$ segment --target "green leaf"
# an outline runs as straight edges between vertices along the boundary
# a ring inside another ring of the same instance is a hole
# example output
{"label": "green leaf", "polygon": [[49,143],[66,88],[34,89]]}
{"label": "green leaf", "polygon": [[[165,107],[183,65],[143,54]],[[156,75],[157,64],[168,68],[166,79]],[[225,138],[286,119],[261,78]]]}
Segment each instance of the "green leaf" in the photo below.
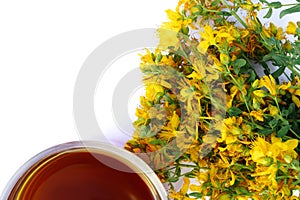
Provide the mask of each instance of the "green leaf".
{"label": "green leaf", "polygon": [[269,4],[266,0],[260,0],[261,3],[264,3]]}
{"label": "green leaf", "polygon": [[248,190],[244,187],[236,187],[235,190],[237,194],[242,195],[248,195],[249,194]]}
{"label": "green leaf", "polygon": [[220,4],[220,0],[216,0],[212,2],[211,5],[213,7],[214,7]]}
{"label": "green leaf", "polygon": [[294,64],[296,65],[300,65],[300,58],[296,59],[295,58]]}
{"label": "green leaf", "polygon": [[191,172],[188,172],[184,174],[185,177],[190,178],[195,178],[195,174],[192,170]]}
{"label": "green leaf", "polygon": [[279,120],[276,118],[275,118],[268,123],[271,128],[275,128],[278,124]]}
{"label": "green leaf", "polygon": [[248,83],[250,83],[250,84],[255,81],[256,77],[256,75],[253,69],[252,71],[251,69],[250,76],[248,79]]}
{"label": "green leaf", "polygon": [[289,113],[289,111],[288,110],[284,108],[283,110],[282,108],[282,112],[281,112],[283,117],[286,117],[284,118],[288,117]]}
{"label": "green leaf", "polygon": [[295,114],[295,104],[293,103],[292,102],[289,106],[288,110],[289,114]]}
{"label": "green leaf", "polygon": [[236,75],[238,75],[240,71],[240,67],[239,69],[235,64],[233,67],[233,68]]}
{"label": "green leaf", "polygon": [[265,136],[269,135],[275,131],[272,129],[262,129],[264,130],[259,130],[258,133],[262,135],[266,135]]}
{"label": "green leaf", "polygon": [[155,140],[151,140],[149,143],[149,144],[156,145],[161,145],[162,143],[162,141],[158,139],[153,139]]}
{"label": "green leaf", "polygon": [[236,64],[239,68],[245,66],[247,62],[246,61],[245,59],[237,59],[235,62],[235,66]]}
{"label": "green leaf", "polygon": [[288,56],[280,54],[273,54],[273,60],[277,63],[275,64],[283,66],[287,65],[290,60],[290,58]]}
{"label": "green leaf", "polygon": [[270,18],[272,16],[273,12],[272,8],[270,8],[267,13],[263,18]]}
{"label": "green leaf", "polygon": [[228,109],[228,111],[227,111],[230,117],[235,116],[237,116],[241,114],[242,112],[243,111],[236,107],[230,107],[232,108]]}
{"label": "green leaf", "polygon": [[195,197],[197,199],[202,198],[202,194],[197,192],[192,192],[194,193],[189,193],[188,196],[191,197]]}
{"label": "green leaf", "polygon": [[176,182],[180,179],[178,177],[174,176],[172,177],[170,177],[165,181],[170,182]]}
{"label": "green leaf", "polygon": [[282,6],[281,2],[271,2],[269,5],[269,6],[277,9],[282,7]]}
{"label": "green leaf", "polygon": [[281,18],[286,15],[289,14],[293,13],[300,12],[300,4],[297,5],[292,7],[291,7],[287,9],[281,11],[280,14],[280,18]]}
{"label": "green leaf", "polygon": [[277,132],[276,136],[278,137],[282,137],[286,135],[289,130],[291,126],[290,125],[286,125],[284,126]]}
{"label": "green leaf", "polygon": [[229,16],[233,15],[229,12],[223,11],[218,12],[216,14],[218,15],[225,16]]}
{"label": "green leaf", "polygon": [[177,167],[175,171],[176,176],[178,176],[178,178],[181,174],[181,168],[179,167]]}
{"label": "green leaf", "polygon": [[279,67],[276,71],[272,73],[272,76],[276,79],[281,75],[284,73],[285,69],[284,65],[283,67]]}
{"label": "green leaf", "polygon": [[246,61],[245,59],[236,59],[238,60],[234,61],[233,65],[234,71],[236,74],[239,74],[241,67],[245,66],[247,62]]}
{"label": "green leaf", "polygon": [[156,56],[155,62],[159,63],[161,61],[162,57],[163,57],[161,53],[158,53]]}
{"label": "green leaf", "polygon": [[295,186],[300,184],[300,180],[298,180],[294,182],[291,184],[291,186]]}

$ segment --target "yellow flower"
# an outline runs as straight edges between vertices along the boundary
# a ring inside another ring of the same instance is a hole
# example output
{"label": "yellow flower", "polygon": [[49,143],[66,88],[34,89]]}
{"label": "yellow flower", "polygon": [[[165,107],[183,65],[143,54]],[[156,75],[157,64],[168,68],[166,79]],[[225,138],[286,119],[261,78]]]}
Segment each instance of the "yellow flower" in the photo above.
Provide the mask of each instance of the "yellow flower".
{"label": "yellow flower", "polygon": [[262,29],[261,36],[265,39],[272,38],[270,37],[274,35],[269,31],[271,30],[264,28],[266,27],[262,27]]}
{"label": "yellow flower", "polygon": [[237,198],[236,196],[237,200],[249,200],[249,197],[243,196],[237,196]]}
{"label": "yellow flower", "polygon": [[203,76],[197,72],[195,71],[192,72],[192,73],[185,77],[194,79],[198,80],[202,80]]}
{"label": "yellow flower", "polygon": [[271,145],[263,138],[262,137],[258,137],[253,143],[253,146],[251,150],[250,151],[251,157],[254,162],[261,163],[262,165],[263,161],[262,159],[266,157]]}
{"label": "yellow flower", "polygon": [[221,138],[216,139],[218,140],[216,141],[221,142],[225,141],[226,144],[231,144],[237,141],[238,140],[237,137],[241,134],[242,130],[239,127],[242,122],[243,119],[241,117],[237,118],[234,115],[233,117],[227,118],[223,120],[223,126],[221,129]]}
{"label": "yellow flower", "polygon": [[218,45],[225,47],[232,44],[235,40],[241,37],[241,34],[239,30],[237,30],[237,28],[231,25],[226,25],[228,26],[223,26],[218,28],[216,34],[216,40]]}
{"label": "yellow flower", "polygon": [[255,177],[256,184],[260,185],[263,187],[267,187],[272,190],[275,191],[278,189],[278,184],[275,178],[276,178],[276,174],[278,170],[276,164],[273,164],[269,166],[257,166],[255,170],[255,173],[251,174],[252,177]]}
{"label": "yellow flower", "polygon": [[258,110],[260,108],[260,104],[263,104],[264,106],[265,103],[263,99],[263,97],[266,97],[267,95],[267,93],[263,90],[257,90],[253,91],[252,95],[253,107]]}
{"label": "yellow flower", "polygon": [[179,135],[183,131],[177,131],[178,127],[180,124],[180,119],[178,115],[177,115],[175,111],[174,111],[172,116],[170,120],[167,125],[168,126],[163,127],[163,130],[159,133],[159,137],[162,139],[167,141],[168,142],[173,138]]}
{"label": "yellow flower", "polygon": [[168,9],[166,11],[169,21],[162,24],[162,25],[158,30],[158,34],[160,41],[158,48],[165,50],[169,47],[172,46],[177,47],[179,41],[177,37],[178,32],[183,28],[190,24],[193,21],[190,19],[186,19],[178,12]]}
{"label": "yellow flower", "polygon": [[252,92],[254,93],[253,94],[257,97],[258,97],[262,98],[267,96],[266,92],[263,90],[256,90]]}
{"label": "yellow flower", "polygon": [[[284,84],[281,86],[279,86],[279,89],[287,90],[288,92],[292,94],[292,100],[296,105],[299,109],[300,105],[300,101],[298,97],[296,96],[300,96],[300,89],[296,89],[292,87],[291,88],[291,84],[289,81],[288,84]],[[298,84],[295,85],[299,87],[300,85],[299,86],[299,80],[297,78],[293,81],[293,85],[296,83],[294,82],[298,82]]]}
{"label": "yellow flower", "polygon": [[160,63],[167,66],[175,66],[176,64],[174,61],[172,56],[169,56],[163,55],[162,59],[161,59]]}
{"label": "yellow flower", "polygon": [[171,119],[170,122],[173,129],[177,129],[180,123],[180,119],[178,115],[177,115],[175,111],[174,111]]}
{"label": "yellow flower", "polygon": [[194,71],[189,75],[186,77],[191,78],[199,80],[204,79],[202,78],[206,76],[206,72],[205,68],[206,66],[202,59],[196,59],[198,60],[194,60],[193,63],[192,67]]}
{"label": "yellow flower", "polygon": [[234,85],[234,87],[233,85],[230,89],[230,96],[227,97],[227,99],[226,104],[227,108],[231,108],[232,107],[232,103],[236,95],[239,91],[238,87]]}
{"label": "yellow flower", "polygon": [[275,106],[269,105],[269,109],[271,117],[272,116],[276,116],[277,115],[279,111],[277,107]]}
{"label": "yellow flower", "polygon": [[235,181],[235,176],[233,172],[231,171],[233,170],[230,170],[231,178],[230,184],[231,186],[234,185]]}
{"label": "yellow flower", "polygon": [[268,29],[273,35],[275,35],[277,31],[277,28],[275,24],[271,22],[270,23]]}
{"label": "yellow flower", "polygon": [[203,32],[200,33],[201,40],[197,48],[200,53],[206,53],[209,46],[214,45],[216,44],[216,40],[213,29],[209,25],[205,25],[203,29]]}
{"label": "yellow flower", "polygon": [[270,156],[272,156],[275,160],[275,158],[280,160],[282,162],[286,161],[289,159],[284,159],[288,156],[289,156],[294,159],[297,158],[297,154],[298,155],[294,150],[298,145],[298,140],[296,139],[291,139],[284,142],[283,143],[281,138],[278,138],[272,135],[271,139],[272,145],[271,149],[270,150]]}
{"label": "yellow flower", "polygon": [[141,56],[141,68],[145,65],[154,64],[155,62],[153,60],[152,54],[150,50],[148,49],[146,49],[146,54],[142,55]]}
{"label": "yellow flower", "polygon": [[292,100],[296,105],[299,109],[300,106],[300,102],[299,98],[294,95],[292,95]]}
{"label": "yellow flower", "polygon": [[162,28],[163,28],[177,32],[182,28],[183,22],[182,18],[183,18],[181,14],[178,12],[176,12],[172,10],[169,9],[167,10],[166,11],[169,21],[162,24]]}
{"label": "yellow flower", "polygon": [[179,192],[173,191],[170,192],[169,197],[170,198],[176,199],[179,200],[195,200],[192,198],[186,197],[185,194],[187,193],[190,186],[190,182],[189,178],[185,177],[183,179],[183,184]]}
{"label": "yellow flower", "polygon": [[259,137],[252,143],[253,145],[252,149],[250,151],[251,157],[254,162],[267,166],[274,162],[278,160],[282,162],[286,162],[285,159],[288,155],[289,156],[294,159],[297,157],[297,153],[293,150],[298,146],[298,140],[296,139],[292,139],[285,141],[287,142],[282,142],[282,138],[278,138],[273,135],[272,135],[271,139],[271,143],[267,142],[264,138],[260,137]]}
{"label": "yellow flower", "polygon": [[183,181],[184,181],[183,185],[180,191],[182,192],[180,193],[186,194],[189,188],[190,182],[189,178],[185,177],[184,177]]}
{"label": "yellow flower", "polygon": [[292,34],[292,35],[296,34],[296,31],[297,27],[295,23],[290,21],[288,24],[286,31],[287,34]]}
{"label": "yellow flower", "polygon": [[218,172],[218,168],[216,168],[212,163],[210,170],[209,169],[210,180],[213,187],[218,188],[217,179],[218,179],[217,176]]}
{"label": "yellow flower", "polygon": [[282,83],[278,88],[278,90],[282,90],[280,89],[285,90],[286,90],[290,88],[291,86],[291,82],[287,82],[289,83]]}
{"label": "yellow flower", "polygon": [[164,91],[163,87],[162,86],[158,84],[153,83],[151,84],[147,84],[146,87],[146,93],[145,95],[148,100],[153,101],[154,101],[158,93],[163,93]]}
{"label": "yellow flower", "polygon": [[268,75],[270,76],[263,76],[261,80],[260,81],[260,87],[266,87],[269,91],[272,96],[275,96],[276,94],[276,86],[275,79],[271,76],[273,75]]}
{"label": "yellow flower", "polygon": [[283,30],[284,29],[280,27],[279,29],[278,27],[278,31],[276,35],[276,39],[281,40],[285,39],[285,35]]}
{"label": "yellow flower", "polygon": [[220,56],[220,60],[222,64],[227,65],[230,63],[230,58],[227,54],[221,53]]}
{"label": "yellow flower", "polygon": [[223,193],[219,195],[218,198],[220,200],[227,200],[231,199],[231,195],[227,193]]}
{"label": "yellow flower", "polygon": [[251,87],[252,85],[252,88],[256,89],[259,85],[260,81],[257,79],[252,83]]}
{"label": "yellow flower", "polygon": [[209,177],[208,170],[204,171],[199,171],[196,173],[196,177],[197,179],[200,183],[207,182]]}
{"label": "yellow flower", "polygon": [[263,111],[261,110],[257,111],[252,111],[250,112],[250,116],[252,116],[257,120],[263,122],[264,120],[263,115]]}

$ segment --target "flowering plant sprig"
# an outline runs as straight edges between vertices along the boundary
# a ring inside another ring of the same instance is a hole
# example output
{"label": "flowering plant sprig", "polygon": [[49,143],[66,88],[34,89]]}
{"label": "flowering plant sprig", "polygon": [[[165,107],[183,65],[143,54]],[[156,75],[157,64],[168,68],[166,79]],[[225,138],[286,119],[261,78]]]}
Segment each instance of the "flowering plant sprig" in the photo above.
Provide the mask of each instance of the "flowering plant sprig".
{"label": "flowering plant sprig", "polygon": [[[208,196],[215,199],[298,199],[295,192],[300,191],[300,141],[300,69],[300,23],[289,22],[287,27],[281,28],[271,22],[266,25],[262,24],[259,15],[263,10],[267,10],[263,18],[271,18],[274,9],[281,8],[280,17],[300,11],[300,2],[293,4],[285,4],[263,0],[254,3],[250,0],[180,0],[176,9],[167,11],[169,21],[164,23],[158,31],[160,43],[157,49],[142,56],[140,68],[144,75],[146,94],[141,99],[141,106],[135,111],[138,118],[134,123],[135,131],[132,140],[128,141],[125,148],[135,153],[148,153],[145,159],[155,170],[161,181],[170,186],[169,199],[200,199]],[[180,190],[175,189],[174,184],[182,181]],[[279,81],[284,76],[287,81]],[[259,75],[258,71],[263,71],[263,75]]]}

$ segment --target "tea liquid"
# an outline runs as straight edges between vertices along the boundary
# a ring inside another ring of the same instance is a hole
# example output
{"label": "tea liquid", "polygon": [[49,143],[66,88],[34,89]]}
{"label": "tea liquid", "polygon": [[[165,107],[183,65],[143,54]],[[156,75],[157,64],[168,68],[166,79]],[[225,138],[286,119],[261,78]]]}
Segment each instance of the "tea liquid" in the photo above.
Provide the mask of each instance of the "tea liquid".
{"label": "tea liquid", "polygon": [[[129,167],[117,160],[104,155],[92,153],[92,154],[87,151],[77,151],[73,152],[68,152],[55,155],[39,163],[27,172],[19,181],[11,193],[9,199],[12,200],[94,200],[150,200],[155,199],[151,190],[143,178],[137,173],[128,173],[128,171],[133,172]],[[110,166],[118,166],[117,169],[123,168],[123,171],[112,168],[106,165],[108,162]],[[100,160],[105,160],[104,165]]]}

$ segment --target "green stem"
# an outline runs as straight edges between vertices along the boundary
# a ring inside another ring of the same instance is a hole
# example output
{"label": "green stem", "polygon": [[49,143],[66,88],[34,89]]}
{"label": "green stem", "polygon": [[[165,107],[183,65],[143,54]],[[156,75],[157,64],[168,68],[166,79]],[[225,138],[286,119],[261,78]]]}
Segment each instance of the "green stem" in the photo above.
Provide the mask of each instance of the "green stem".
{"label": "green stem", "polygon": [[288,129],[299,139],[300,139],[300,136],[298,135],[296,135],[298,134],[291,129],[293,128]]}
{"label": "green stem", "polygon": [[248,112],[250,113],[250,108],[246,99],[245,95],[243,94],[242,87],[232,75],[230,72],[229,68],[228,67],[227,65],[226,67],[229,73],[229,75],[233,81],[234,83],[238,88],[239,89],[244,100],[244,102]]}
{"label": "green stem", "polygon": [[276,95],[273,99],[275,101],[276,105],[277,108],[281,117],[282,118],[283,118],[281,112],[281,108],[280,110],[279,104],[277,100],[277,99]]}
{"label": "green stem", "polygon": [[221,1],[226,7],[235,18],[241,23],[244,27],[245,28],[247,29],[248,27],[246,23],[236,14],[237,13],[233,11],[225,1],[226,0],[221,0]]}

